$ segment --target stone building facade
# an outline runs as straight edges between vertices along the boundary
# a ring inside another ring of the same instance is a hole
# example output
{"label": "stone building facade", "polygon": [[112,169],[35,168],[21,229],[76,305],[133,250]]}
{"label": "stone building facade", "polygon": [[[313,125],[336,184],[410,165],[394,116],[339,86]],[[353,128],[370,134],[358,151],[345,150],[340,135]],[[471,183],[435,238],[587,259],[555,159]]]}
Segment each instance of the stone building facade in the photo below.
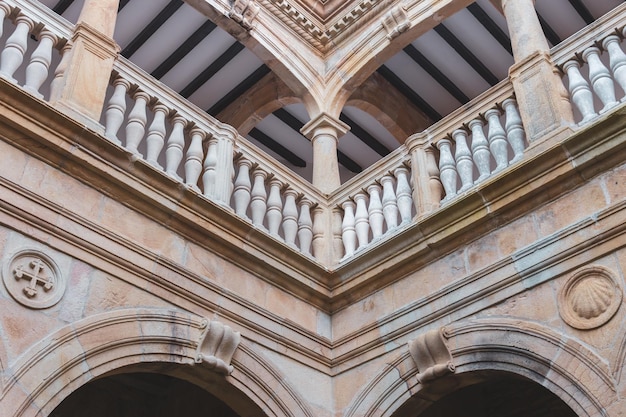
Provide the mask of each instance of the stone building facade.
{"label": "stone building facade", "polygon": [[[302,130],[312,141],[315,165],[311,185],[249,145],[238,133],[263,103],[254,104],[235,127],[200,113],[135,68],[121,62],[113,38],[118,0],[86,0],[78,23],[69,27],[32,0],[1,0],[0,11],[11,32],[0,59],[0,253],[3,283],[0,287],[0,415],[10,417],[95,415],[189,415],[329,417],[475,415],[625,416],[626,309],[622,306],[626,274],[626,111],[621,100],[626,84],[626,59],[620,45],[625,34],[626,8],[620,6],[557,48],[549,49],[531,0],[497,0],[508,23],[515,61],[506,80],[440,122],[410,135],[398,150],[347,184],[339,184],[335,143],[347,128],[337,114],[378,63],[394,54],[436,21],[467,6],[471,1],[193,0],[187,1],[264,58],[291,93],[306,104],[312,119]],[[164,169],[137,152],[130,133],[155,144],[159,136],[125,103],[155,103],[172,116],[172,133],[161,156]],[[484,169],[478,147],[503,166]],[[38,52],[24,54],[29,34],[38,38]],[[57,68],[49,68],[51,50],[63,53]],[[323,22],[326,14],[344,17],[332,25]],[[122,125],[126,130],[125,144],[115,136]],[[12,77],[21,68],[26,73],[24,83]],[[38,92],[43,85],[51,91],[45,99]],[[600,53],[607,64],[592,59]]]}

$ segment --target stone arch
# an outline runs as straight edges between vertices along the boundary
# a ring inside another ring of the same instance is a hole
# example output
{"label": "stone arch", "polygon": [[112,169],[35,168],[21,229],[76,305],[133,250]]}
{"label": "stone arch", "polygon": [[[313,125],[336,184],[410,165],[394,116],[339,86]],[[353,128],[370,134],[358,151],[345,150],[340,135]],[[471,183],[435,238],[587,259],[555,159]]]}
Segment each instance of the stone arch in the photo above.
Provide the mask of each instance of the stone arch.
{"label": "stone arch", "polygon": [[410,400],[415,410],[423,409],[433,400],[460,388],[449,382],[457,378],[467,385],[472,384],[471,375],[483,372],[502,372],[523,377],[539,384],[557,396],[579,416],[607,416],[606,410],[616,399],[616,385],[607,363],[583,345],[569,337],[539,324],[511,319],[490,319],[454,324],[444,330],[456,370],[453,374],[424,387],[419,384],[416,377],[417,371],[408,349],[385,367],[357,396],[346,413],[346,417],[377,417],[390,416]]}
{"label": "stone arch", "polygon": [[[245,415],[274,417],[313,416],[304,402],[269,362],[242,341],[231,360],[236,369],[231,376],[224,377],[195,363],[196,349],[206,322],[202,317],[178,310],[137,308],[118,310],[89,317],[59,329],[31,348],[9,369],[8,382],[1,402],[12,407],[4,411],[8,417],[28,417],[38,415],[49,415],[61,401],[81,386],[97,377],[123,372],[141,371],[166,373],[208,388],[218,383],[229,392],[239,392],[257,409],[257,413]],[[243,405],[228,403],[236,411]]]}

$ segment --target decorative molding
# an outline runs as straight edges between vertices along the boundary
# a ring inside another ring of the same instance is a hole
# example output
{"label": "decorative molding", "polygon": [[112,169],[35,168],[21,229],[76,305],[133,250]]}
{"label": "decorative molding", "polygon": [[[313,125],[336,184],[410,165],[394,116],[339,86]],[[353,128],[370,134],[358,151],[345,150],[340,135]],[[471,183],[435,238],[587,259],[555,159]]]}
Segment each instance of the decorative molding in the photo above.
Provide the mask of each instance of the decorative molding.
{"label": "decorative molding", "polygon": [[384,28],[388,31],[387,38],[390,40],[394,39],[402,33],[406,31],[410,26],[410,21],[407,13],[403,6],[396,6],[389,11],[385,16],[382,21]]}
{"label": "decorative molding", "polygon": [[608,322],[619,309],[623,297],[622,292],[611,270],[600,265],[594,265],[581,268],[571,276],[559,292],[558,303],[560,316],[569,326],[582,330],[593,329],[601,326]]}
{"label": "decorative molding", "polygon": [[409,351],[418,369],[417,379],[422,384],[424,384],[441,377],[447,374],[455,372],[455,366],[452,362],[452,355],[445,341],[446,336],[444,328],[431,330],[422,334],[415,339],[408,342]]}
{"label": "decorative molding", "polygon": [[202,322],[203,330],[197,345],[195,362],[199,364],[205,364],[208,368],[224,375],[229,375],[233,372],[233,368],[230,364],[232,357],[240,342],[240,333],[234,331],[228,326],[213,320],[206,320]]}
{"label": "decorative molding", "polygon": [[51,307],[60,301],[64,294],[66,287],[66,281],[57,264],[47,255],[37,250],[31,249],[23,249],[12,255],[9,260],[5,261],[2,273],[3,282],[10,295],[19,303],[30,308],[39,309]]}
{"label": "decorative molding", "polygon": [[238,23],[244,28],[248,30],[252,29],[252,23],[257,15],[260,9],[259,5],[253,0],[234,0],[228,15],[231,19]]}

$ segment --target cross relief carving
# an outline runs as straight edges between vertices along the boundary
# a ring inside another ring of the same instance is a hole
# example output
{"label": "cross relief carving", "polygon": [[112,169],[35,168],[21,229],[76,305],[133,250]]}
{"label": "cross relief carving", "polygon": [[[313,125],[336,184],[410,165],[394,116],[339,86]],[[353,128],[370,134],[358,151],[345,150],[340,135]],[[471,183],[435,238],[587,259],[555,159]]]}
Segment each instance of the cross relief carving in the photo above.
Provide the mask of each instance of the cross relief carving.
{"label": "cross relief carving", "polygon": [[39,259],[31,260],[25,268],[25,264],[20,264],[13,269],[13,274],[18,281],[24,279],[29,281],[28,285],[22,289],[27,297],[32,298],[36,296],[38,292],[38,285],[42,286],[44,291],[50,291],[54,286],[54,278],[51,277],[47,271],[48,267]]}

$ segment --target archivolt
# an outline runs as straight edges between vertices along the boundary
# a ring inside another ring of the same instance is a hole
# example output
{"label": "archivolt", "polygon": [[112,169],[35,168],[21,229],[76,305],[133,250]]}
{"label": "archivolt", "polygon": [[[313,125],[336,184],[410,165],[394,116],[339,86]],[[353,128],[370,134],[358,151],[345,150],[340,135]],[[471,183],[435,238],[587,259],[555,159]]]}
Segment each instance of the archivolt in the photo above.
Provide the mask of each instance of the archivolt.
{"label": "archivolt", "polygon": [[[499,371],[520,375],[542,385],[560,398],[580,416],[606,416],[605,410],[616,398],[615,383],[607,363],[584,346],[570,338],[538,324],[508,319],[489,319],[455,324],[444,329],[456,369],[455,378],[462,378],[464,374],[485,371]],[[415,377],[416,370],[407,349],[366,386],[347,411],[346,417],[361,416],[374,417],[391,416],[400,406],[411,398],[416,408],[425,407],[430,401],[420,399],[420,392],[425,388],[419,385]]]}
{"label": "archivolt", "polygon": [[27,351],[10,369],[6,369],[8,383],[0,399],[5,404],[11,405],[7,415],[18,417],[49,415],[60,402],[77,389],[94,378],[112,373],[144,370],[168,373],[198,383],[210,381],[207,386],[218,384],[232,391],[238,390],[254,403],[259,412],[251,415],[283,417],[312,415],[298,395],[260,354],[256,353],[242,341],[233,358],[235,370],[232,376],[224,377],[195,364],[195,354],[202,330],[203,318],[186,312],[164,309],[125,309],[92,316],[58,330]]}

